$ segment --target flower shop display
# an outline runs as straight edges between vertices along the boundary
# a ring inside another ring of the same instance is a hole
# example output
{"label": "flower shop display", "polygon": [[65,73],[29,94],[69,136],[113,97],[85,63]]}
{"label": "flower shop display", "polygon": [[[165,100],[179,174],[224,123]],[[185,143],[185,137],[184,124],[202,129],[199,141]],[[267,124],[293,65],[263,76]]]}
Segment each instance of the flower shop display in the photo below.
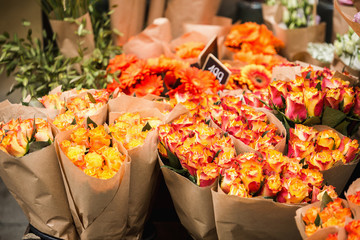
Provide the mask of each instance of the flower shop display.
{"label": "flower shop display", "polygon": [[76,239],[77,235],[67,200],[63,181],[53,141],[53,135],[49,124],[44,113],[35,108],[23,106],[19,104],[3,103],[1,104],[0,125],[0,175],[4,183],[18,203],[26,216],[30,224],[42,232],[55,237],[67,239]]}

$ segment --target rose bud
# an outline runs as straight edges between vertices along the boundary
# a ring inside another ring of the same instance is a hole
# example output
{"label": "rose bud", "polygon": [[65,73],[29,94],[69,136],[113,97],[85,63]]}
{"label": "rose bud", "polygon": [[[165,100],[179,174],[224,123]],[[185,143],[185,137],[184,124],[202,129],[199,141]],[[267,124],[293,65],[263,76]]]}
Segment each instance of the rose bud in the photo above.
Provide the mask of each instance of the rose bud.
{"label": "rose bud", "polygon": [[271,133],[267,134],[265,134],[262,138],[261,136],[257,139],[249,144],[249,146],[257,151],[258,151],[262,153],[267,149],[275,149],[275,142],[277,141]]}
{"label": "rose bud", "polygon": [[331,89],[335,89],[340,88],[349,87],[350,83],[339,78],[335,78],[327,79],[329,78],[324,78],[322,81],[322,89],[327,89],[325,88]]}
{"label": "rose bud", "polygon": [[246,153],[238,155],[233,159],[240,167],[241,168],[245,167],[248,162],[255,162],[259,161],[259,156],[255,153],[251,152],[247,152],[249,153]]}
{"label": "rose bud", "polygon": [[344,156],[341,151],[340,151],[337,149],[333,150],[332,149],[331,153],[334,160],[334,165],[335,163],[340,161],[341,162],[346,163],[346,160]]}
{"label": "rose bud", "polygon": [[303,92],[290,92],[287,94],[286,101],[286,105],[285,114],[288,119],[294,122],[301,122],[307,118],[307,111],[304,102]]}
{"label": "rose bud", "polygon": [[305,183],[300,179],[296,177],[293,178],[283,179],[283,186],[277,197],[277,201],[281,203],[300,203],[304,201],[309,195],[311,188]]}
{"label": "rose bud", "polygon": [[228,111],[227,110],[235,113],[240,112],[241,107],[242,105],[242,101],[238,98],[234,96],[226,96],[222,98],[221,103],[222,108],[226,111]]}
{"label": "rose bud", "polygon": [[46,141],[52,142],[53,140],[53,133],[52,135],[50,124],[45,120],[37,118],[38,119],[35,119],[36,126],[36,130],[35,137],[36,141],[43,141],[48,142]]}
{"label": "rose bud", "polygon": [[313,206],[313,207],[308,208],[305,213],[303,217],[302,218],[302,219],[305,223],[307,225],[314,223],[317,217],[317,216],[320,212],[320,208],[318,207]]}
{"label": "rose bud", "polygon": [[231,185],[235,184],[236,183],[240,182],[239,173],[236,168],[228,168],[230,169],[225,169],[223,173],[222,174],[223,176],[220,185],[221,189],[226,193],[229,193]]}
{"label": "rose bud", "polygon": [[302,141],[298,139],[294,139],[296,140],[290,140],[288,146],[288,156],[292,158],[300,158],[300,159],[304,158],[309,155],[313,152],[315,151],[315,146],[313,142],[306,141]]}
{"label": "rose bud", "polygon": [[331,150],[338,149],[339,145],[340,147],[341,139],[338,134],[334,131],[329,129],[330,130],[326,130],[319,132],[316,141],[316,150],[318,151],[327,150]]}
{"label": "rose bud", "polygon": [[313,169],[301,169],[300,178],[311,187],[315,186],[317,187],[321,187],[321,185],[324,179],[323,180],[323,175],[320,171]]}
{"label": "rose bud", "polygon": [[359,118],[360,118],[360,88],[358,87],[356,87],[356,93],[354,103],[353,114]]}
{"label": "rose bud", "polygon": [[325,193],[323,192],[327,192],[328,195],[333,199],[339,198],[338,197],[338,195],[335,190],[335,189],[336,188],[331,185],[326,185],[324,186],[323,186],[322,190],[317,196],[317,198],[320,202],[322,199],[322,195]]}
{"label": "rose bud", "polygon": [[339,148],[338,148],[345,158],[345,163],[348,163],[354,160],[356,156],[359,152],[360,150],[358,141],[355,139],[353,140],[347,137],[344,137],[341,141]]}
{"label": "rose bud", "polygon": [[309,166],[310,169],[318,169],[321,171],[327,170],[331,168],[333,166],[334,162],[334,160],[332,156],[331,151],[327,150],[328,151],[324,150],[323,151],[315,153],[314,152],[311,156],[307,157],[307,162]]}
{"label": "rose bud", "polygon": [[219,167],[224,168],[228,168],[232,166],[235,163],[231,160],[235,157],[236,153],[234,146],[228,147],[230,146],[223,146],[218,155],[214,160],[218,165]]}
{"label": "rose bud", "polygon": [[19,125],[15,131],[15,129],[10,131],[6,133],[6,135],[2,140],[0,144],[2,146],[1,148],[7,150],[4,152],[6,152],[11,155],[16,157],[20,157],[24,156],[27,152],[28,148],[28,138],[21,130],[20,126]]}
{"label": "rose bud", "polygon": [[291,92],[302,92],[304,87],[304,78],[300,77],[301,76],[296,75],[296,78],[293,80],[289,82],[288,83],[288,91]]}
{"label": "rose bud", "polygon": [[339,88],[335,89],[330,89],[326,92],[325,99],[324,104],[325,102],[325,106],[328,106],[334,109],[339,109],[340,102],[343,100],[343,94],[344,90]]}
{"label": "rose bud", "polygon": [[272,100],[273,105],[279,108],[283,108],[284,107],[284,103],[282,97],[285,99],[286,99],[287,93],[287,82],[279,80],[278,81],[274,81],[270,83],[269,87],[270,97],[271,102]]}
{"label": "rose bud", "polygon": [[295,124],[295,128],[290,128],[290,140],[298,138],[299,140],[303,141],[307,141],[314,142],[316,139],[318,132],[315,128],[306,126],[301,124]]}
{"label": "rose bud", "polygon": [[352,87],[345,87],[344,89],[343,100],[344,102],[342,111],[346,114],[350,112],[355,103],[355,93]]}
{"label": "rose bud", "polygon": [[264,157],[265,161],[264,166],[264,170],[265,174],[270,175],[272,175],[272,173],[276,173],[278,174],[282,172],[286,164],[288,159],[285,157],[284,157],[282,153],[276,150],[270,149],[268,149],[263,151],[264,153]]}
{"label": "rose bud", "polygon": [[251,124],[252,121],[261,121],[268,122],[268,119],[266,114],[260,111],[258,111],[253,108],[249,106],[243,105],[241,109],[241,116],[243,116],[243,123],[247,123]]}
{"label": "rose bud", "polygon": [[263,178],[262,171],[262,166],[260,162],[256,161],[249,161],[247,162],[242,164],[241,167],[242,167],[240,171],[240,177],[247,190],[249,194],[253,194],[259,191]]}
{"label": "rose bud", "polygon": [[197,185],[201,187],[204,187],[209,186],[213,184],[217,178],[219,174],[219,170],[218,166],[214,163],[210,163],[200,167],[201,168],[197,170]]}
{"label": "rose bud", "polygon": [[250,198],[252,196],[250,195],[249,195],[244,184],[240,183],[233,183],[235,184],[231,185],[230,190],[228,194],[231,195],[233,195],[246,198]]}
{"label": "rose bud", "polygon": [[348,240],[358,240],[360,235],[360,220],[354,220],[350,222],[345,226],[345,229],[347,233],[348,236],[347,237]]}
{"label": "rose bud", "polygon": [[44,96],[40,99],[38,100],[46,107],[44,108],[51,109],[56,109],[60,111],[61,111],[65,109],[65,102],[61,100],[60,101],[61,92],[58,92],[58,93],[46,95]]}
{"label": "rose bud", "polygon": [[283,178],[290,178],[298,176],[302,168],[302,166],[297,159],[291,158],[287,158],[287,164],[285,166],[282,174]]}
{"label": "rose bud", "polygon": [[282,183],[279,174],[276,174],[266,177],[263,188],[262,187],[261,193],[260,195],[264,197],[275,197],[278,192],[282,189]]}
{"label": "rose bud", "polygon": [[260,108],[264,106],[264,104],[260,101],[258,96],[251,92],[248,92],[243,95],[245,103],[250,106]]}
{"label": "rose bud", "polygon": [[321,116],[323,110],[324,104],[324,96],[323,92],[319,91],[315,88],[314,87],[310,88],[305,88],[303,92],[304,94],[304,98],[305,104],[307,111],[309,117],[314,117],[314,116],[318,117]]}
{"label": "rose bud", "polygon": [[239,128],[237,132],[233,134],[231,133],[234,136],[239,139],[244,143],[247,145],[249,145],[257,139],[258,135],[251,130],[243,129],[244,128]]}

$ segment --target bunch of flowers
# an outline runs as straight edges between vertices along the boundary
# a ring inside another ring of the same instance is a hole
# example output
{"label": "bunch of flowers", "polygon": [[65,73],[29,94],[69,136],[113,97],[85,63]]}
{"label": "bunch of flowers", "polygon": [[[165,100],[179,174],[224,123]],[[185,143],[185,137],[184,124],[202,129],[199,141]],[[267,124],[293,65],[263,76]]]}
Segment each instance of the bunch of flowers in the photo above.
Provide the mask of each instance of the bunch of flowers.
{"label": "bunch of flowers", "polygon": [[314,202],[318,201],[317,197],[321,192],[326,191],[333,196],[337,196],[332,186],[323,186],[323,175],[318,170],[305,168],[296,159],[285,156],[282,153],[272,149],[268,149],[263,152],[262,157],[254,153],[245,153],[237,156],[230,161],[230,168],[223,169],[221,173],[222,177],[220,184],[222,190],[227,194],[250,198],[258,196],[269,198],[281,203],[288,203],[292,204]]}
{"label": "bunch of flowers", "polygon": [[360,39],[358,35],[353,31],[350,27],[348,33],[345,34],[341,36],[342,35],[337,34],[336,40],[334,41],[335,53],[345,64],[346,65],[354,69],[359,70],[360,70]]}
{"label": "bunch of flowers", "polygon": [[65,140],[60,143],[61,149],[70,160],[87,175],[101,179],[108,179],[113,177],[119,170],[126,157],[119,151],[117,147],[111,146],[111,136],[106,132],[105,127],[101,125],[96,127],[90,124],[90,129],[80,127],[73,131],[70,136],[70,140]]}
{"label": "bunch of flowers", "polygon": [[[311,67],[302,69],[301,76],[297,75],[292,81],[286,81],[278,80],[271,82],[268,88],[268,95],[263,93],[261,101],[271,108],[278,111],[278,117],[283,121],[288,122],[292,128],[295,123],[301,123],[305,125],[309,125],[320,124],[327,125],[339,131],[345,135],[356,131],[357,124],[360,120],[360,89],[357,87],[351,87],[350,82],[337,78],[332,77],[333,73],[325,67],[323,71],[313,71]],[[248,104],[256,104],[256,102],[250,102]],[[268,96],[268,100],[264,99]]]}
{"label": "bunch of flowers", "polygon": [[314,25],[316,19],[313,18],[313,1],[305,0],[282,0],[281,2],[284,7],[285,7],[283,13],[283,21],[286,25],[288,29],[300,28],[309,26]]}
{"label": "bunch of flowers", "polygon": [[350,208],[344,207],[342,199],[338,198],[332,200],[330,197],[330,201],[326,204],[324,208],[314,206],[308,209],[307,210],[302,218],[305,224],[305,232],[307,236],[310,236],[320,229],[332,226],[336,226],[345,227],[345,221],[346,217],[352,217],[352,214]]}
{"label": "bunch of flowers", "polygon": [[181,59],[186,59],[197,58],[201,52],[205,47],[205,45],[203,42],[199,42],[189,41],[191,42],[186,42],[180,45],[175,48],[175,54]]}
{"label": "bunch of flowers", "polygon": [[351,195],[348,195],[347,198],[349,201],[355,204],[360,206],[360,191],[357,191],[357,192]]}
{"label": "bunch of flowers", "polygon": [[120,143],[128,150],[135,148],[143,144],[150,130],[154,128],[154,129],[158,127],[162,122],[159,118],[153,117],[141,117],[139,113],[124,113],[115,119],[114,124],[109,125],[109,129],[113,139]]}
{"label": "bunch of flowers", "polygon": [[[78,95],[67,100],[64,104],[60,104],[60,106],[64,106],[66,110],[65,112],[62,112],[55,117],[52,123],[61,131],[72,129],[78,125],[82,125],[87,117],[97,114],[107,103],[109,99],[110,95],[105,89],[99,90],[94,90],[90,91],[83,89],[85,90],[78,91]],[[59,94],[53,94],[42,97],[40,101],[45,103],[48,107],[54,107],[58,106],[58,103],[62,103]],[[50,102],[49,98],[52,102],[57,104],[46,104]]]}
{"label": "bunch of flowers", "polygon": [[230,32],[227,36],[225,42],[225,46],[236,52],[234,58],[241,61],[251,64],[261,64],[270,69],[275,65],[282,62],[286,61],[286,60],[276,55],[279,48],[283,47],[284,43],[280,40],[275,37],[270,30],[268,30],[266,26],[262,24],[262,25],[252,22],[246,22],[246,23],[235,25],[232,28]]}
{"label": "bunch of flowers", "polygon": [[210,185],[215,182],[219,175],[220,168],[227,165],[229,160],[235,156],[235,148],[230,138],[222,134],[221,130],[209,127],[204,121],[189,117],[183,115],[172,123],[159,126],[159,140],[160,138],[159,151],[165,165],[188,178],[201,187]]}
{"label": "bunch of flowers", "polygon": [[344,164],[357,160],[360,150],[358,141],[355,139],[353,140],[347,137],[340,138],[340,137],[334,130],[330,129],[322,131],[318,131],[312,127],[296,124],[295,127],[290,129],[290,137],[288,145],[289,150],[288,153],[289,157],[296,158],[303,161],[308,165],[310,169],[317,169],[321,171],[328,170],[335,164],[338,162],[342,162]]}
{"label": "bunch of flowers", "polygon": [[0,122],[0,150],[1,150],[13,156],[17,157],[21,157],[28,153],[49,145],[53,142],[53,137],[49,123],[46,120],[38,118],[28,119],[13,119],[6,123]]}
{"label": "bunch of flowers", "polygon": [[231,73],[228,84],[226,86],[227,89],[247,89],[253,91],[258,89],[262,89],[267,88],[271,80],[271,71],[267,70],[263,65],[250,64],[238,69],[232,68],[230,67]]}
{"label": "bunch of flowers", "polygon": [[270,123],[266,114],[251,107],[243,104],[239,98],[232,96],[225,96],[211,108],[211,118],[222,130],[230,134],[255,150],[262,151],[269,148],[274,149],[275,147],[283,138],[278,132],[277,127],[272,123]]}

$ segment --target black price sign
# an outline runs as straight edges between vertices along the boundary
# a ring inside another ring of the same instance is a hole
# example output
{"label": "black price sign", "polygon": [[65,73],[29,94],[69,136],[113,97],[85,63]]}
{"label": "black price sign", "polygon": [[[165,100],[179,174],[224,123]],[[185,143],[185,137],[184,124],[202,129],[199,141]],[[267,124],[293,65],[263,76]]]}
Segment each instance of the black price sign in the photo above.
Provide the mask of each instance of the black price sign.
{"label": "black price sign", "polygon": [[206,70],[211,72],[217,78],[220,83],[220,84],[225,85],[227,82],[231,74],[231,71],[217,59],[214,55],[210,53],[207,58],[203,67],[202,70]]}
{"label": "black price sign", "polygon": [[201,52],[198,57],[198,62],[200,66],[200,68],[203,67],[209,54],[213,54],[217,59],[218,55],[217,37],[216,34],[207,44],[203,50]]}

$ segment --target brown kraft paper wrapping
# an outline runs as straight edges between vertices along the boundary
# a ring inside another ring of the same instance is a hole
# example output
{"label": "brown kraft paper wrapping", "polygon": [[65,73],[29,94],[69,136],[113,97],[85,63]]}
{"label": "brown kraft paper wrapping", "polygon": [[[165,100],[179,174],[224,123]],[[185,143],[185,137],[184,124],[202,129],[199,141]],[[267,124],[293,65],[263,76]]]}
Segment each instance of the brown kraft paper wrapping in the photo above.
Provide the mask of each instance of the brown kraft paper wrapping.
{"label": "brown kraft paper wrapping", "polygon": [[[333,165],[330,169],[323,171],[321,171],[323,175],[324,179],[325,182],[329,185],[331,185],[335,187],[335,189],[336,193],[340,195],[343,191],[347,183],[351,176],[351,175],[359,161],[360,160],[356,160],[351,162],[347,164],[345,164],[341,161],[338,162]],[[327,126],[323,125],[315,125],[314,128],[319,131],[329,130],[329,129],[334,131],[338,134],[341,139],[345,136],[343,135],[337,131]]]}
{"label": "brown kraft paper wrapping", "polygon": [[[158,178],[159,170],[157,159],[158,131],[154,130],[149,132],[145,140],[144,144],[135,148],[128,150],[128,153],[131,159],[131,169],[129,204],[129,211],[127,231],[125,239],[140,239],[146,218],[148,214],[151,198],[155,188],[155,184]],[[159,108],[165,110],[167,106],[159,102],[152,108],[148,108],[144,111],[144,105],[152,103],[148,100],[131,97],[139,101],[122,101],[123,105],[115,105],[117,108],[112,107],[112,110],[120,111],[126,109],[130,112],[138,112],[143,117],[157,117],[164,122],[168,122],[187,111],[182,105],[178,105],[168,114],[164,114],[160,112]],[[109,112],[109,123],[112,124],[116,118],[124,112]],[[124,95],[117,100],[124,98],[128,100],[128,96]]]}
{"label": "brown kraft paper wrapping", "polygon": [[219,0],[168,0],[167,5],[165,12],[165,17],[168,18],[171,23],[172,35],[174,38],[181,36],[184,32],[183,25],[184,23],[203,24],[211,24],[213,19],[217,12],[221,1]]}
{"label": "brown kraft paper wrapping", "polygon": [[83,28],[91,33],[85,35],[81,37],[74,33],[78,30],[79,26],[78,24],[65,21],[50,19],[50,22],[52,29],[56,34],[56,40],[59,47],[60,51],[64,56],[69,57],[75,57],[79,55],[78,48],[79,50],[80,45],[83,50],[83,54],[85,59],[89,58],[95,48],[94,38],[92,26],[90,16],[88,12],[86,14],[76,19],[77,22],[82,22],[84,18],[87,25]]}
{"label": "brown kraft paper wrapping", "polygon": [[218,239],[216,231],[212,199],[211,192],[211,188],[216,187],[218,183],[218,181],[207,187],[200,187],[184,177],[165,167],[160,158],[158,156],[161,169],[164,176],[165,182],[170,193],[176,211],[181,223],[186,229],[192,237],[194,239],[214,240]]}
{"label": "brown kraft paper wrapping", "polygon": [[81,239],[121,239],[125,236],[127,222],[129,190],[130,172],[130,163],[127,157],[120,169],[113,178],[105,180],[89,176],[73,164],[66,156],[60,148],[59,144],[65,139],[69,139],[71,132],[61,132],[56,138],[56,145],[64,180],[67,195],[69,202],[70,208],[76,227]]}
{"label": "brown kraft paper wrapping", "polygon": [[[355,32],[359,35],[360,35],[360,24],[353,21],[354,17],[353,15],[348,15],[350,14],[342,11],[339,5],[338,0],[334,0],[334,7],[340,14],[348,24],[354,31]],[[356,8],[356,12],[355,13],[360,10],[360,2],[355,0],[353,1]],[[345,29],[348,30],[348,28]]]}
{"label": "brown kraft paper wrapping", "polygon": [[349,187],[347,191],[345,192],[345,196],[348,201],[349,206],[353,213],[354,217],[354,219],[359,220],[360,218],[360,205],[356,205],[356,204],[350,201],[349,202],[348,196],[356,194],[356,192],[360,191],[360,178],[359,178],[353,182]]}
{"label": "brown kraft paper wrapping", "polygon": [[[333,21],[332,36],[332,40],[333,42],[336,38],[336,34],[344,35],[344,34],[348,32],[348,24],[344,18],[342,16],[339,11],[334,8],[335,9],[333,12]],[[356,8],[353,6],[339,5],[339,9],[345,14],[353,17],[357,12]],[[335,5],[335,0],[334,3]]]}
{"label": "brown kraft paper wrapping", "polygon": [[[55,150],[54,144],[37,151],[18,158],[0,151],[0,176],[10,192],[17,201],[32,226],[44,233],[55,237],[72,240],[78,238],[70,211],[62,178]],[[31,107],[28,107],[17,104],[7,104],[7,106],[1,108],[0,121],[6,122],[12,119],[19,118],[25,119],[34,117],[46,119],[46,115]],[[4,106],[3,101],[1,106]]]}
{"label": "brown kraft paper wrapping", "polygon": [[[295,221],[299,232],[303,239],[314,240],[325,240],[329,233],[335,233],[339,232],[340,227],[336,226],[334,226],[323,228],[317,231],[309,237],[308,238],[305,232],[305,224],[302,218],[307,210],[312,207],[316,207],[320,208],[321,204],[320,200],[319,202],[316,202],[300,208],[296,210]],[[342,199],[342,200],[344,207],[349,207],[346,201]]]}
{"label": "brown kraft paper wrapping", "polygon": [[360,76],[360,70],[356,70],[356,69],[350,67],[343,62],[339,57],[335,56],[334,57],[333,62],[331,64],[331,68],[341,73],[343,72],[347,72],[351,74],[353,76],[357,78],[359,78]]}
{"label": "brown kraft paper wrapping", "polygon": [[272,200],[259,197],[253,198],[244,198],[237,196],[227,195],[218,186],[218,190],[212,189],[211,192],[213,200],[216,226],[219,240],[243,239],[256,240],[256,239],[281,240],[292,240],[301,239],[300,234],[298,233],[294,218],[296,210],[303,205],[297,204],[286,204],[275,202]]}

